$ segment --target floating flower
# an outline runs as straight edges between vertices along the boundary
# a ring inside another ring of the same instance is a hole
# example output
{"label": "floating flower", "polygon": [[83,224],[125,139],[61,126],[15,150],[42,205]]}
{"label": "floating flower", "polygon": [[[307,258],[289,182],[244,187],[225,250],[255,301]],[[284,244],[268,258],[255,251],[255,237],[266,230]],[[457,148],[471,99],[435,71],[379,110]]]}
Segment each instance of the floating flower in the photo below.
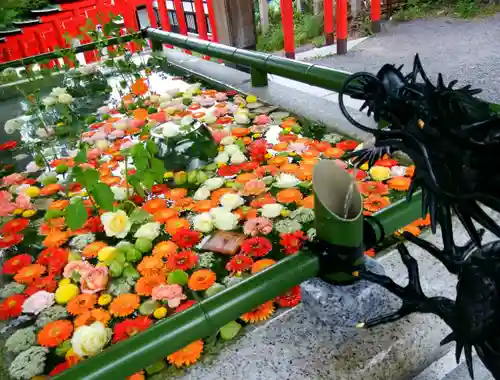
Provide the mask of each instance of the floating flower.
{"label": "floating flower", "polygon": [[201,234],[198,232],[183,228],[176,231],[176,232],[172,237],[172,241],[178,245],[181,249],[190,248],[197,244],[201,239]]}
{"label": "floating flower", "polygon": [[119,210],[115,212],[107,212],[101,215],[101,221],[104,227],[105,232],[108,237],[125,238],[129,231],[132,225],[126,213],[122,210]]}
{"label": "floating flower", "polygon": [[2,268],[2,272],[5,274],[13,275],[17,273],[22,268],[31,264],[32,258],[32,256],[27,254],[20,254],[22,255],[17,255],[4,262]]}
{"label": "floating flower", "polygon": [[224,208],[214,208],[210,212],[214,222],[215,227],[221,230],[225,231],[229,231],[234,229],[238,226],[239,217],[233,213]]}
{"label": "floating flower", "polygon": [[93,294],[105,289],[106,289],[108,282],[108,268],[104,266],[97,266],[88,271],[84,272],[81,276],[80,280],[82,293]]}
{"label": "floating flower", "polygon": [[244,233],[248,235],[255,236],[260,233],[266,235],[272,232],[273,227],[272,223],[268,218],[262,217],[256,217],[247,220],[244,225],[243,228]]}
{"label": "floating flower", "polygon": [[206,290],[216,282],[216,276],[214,272],[208,269],[202,269],[194,272],[191,276],[188,281],[188,287],[192,290],[197,291],[201,291]]}
{"label": "floating flower", "polygon": [[71,261],[64,267],[63,276],[63,277],[67,278],[71,278],[75,276],[79,278],[84,274],[89,271],[93,269],[92,265],[86,261]]}
{"label": "floating flower", "polygon": [[244,321],[248,323],[254,323],[266,320],[271,316],[275,309],[272,301],[269,301],[248,312],[239,317]]}
{"label": "floating flower", "polygon": [[390,178],[392,174],[390,168],[389,168],[382,166],[372,166],[374,167],[370,168],[369,173],[372,179],[376,181],[384,181]]}
{"label": "floating flower", "polygon": [[132,93],[136,95],[137,96],[141,96],[146,94],[148,90],[149,89],[145,78],[139,78],[132,84],[131,89]]}
{"label": "floating flower", "polygon": [[384,167],[391,168],[397,165],[398,163],[396,160],[388,158],[383,158],[378,160],[377,160],[374,165],[376,166],[380,166]]}
{"label": "floating flower", "polygon": [[205,212],[198,215],[196,215],[193,219],[193,228],[198,231],[205,233],[211,232],[213,230],[214,224],[213,218],[209,212]]}
{"label": "floating flower", "polygon": [[133,313],[140,305],[140,297],[135,294],[126,293],[120,295],[113,300],[109,307],[109,311],[113,316],[118,317],[125,317]]}
{"label": "floating flower", "polygon": [[272,265],[273,265],[277,262],[275,260],[269,259],[262,259],[257,261],[252,265],[251,272],[253,274],[257,273]]}
{"label": "floating flower", "polygon": [[72,299],[68,302],[67,307],[68,312],[74,315],[79,315],[91,310],[94,306],[97,301],[97,297],[93,294],[80,294]]}
{"label": "floating flower", "polygon": [[103,248],[108,246],[107,243],[100,241],[95,241],[89,244],[84,248],[82,253],[84,257],[89,258],[93,258],[97,257],[99,251]]}
{"label": "floating flower", "polygon": [[183,218],[177,218],[173,217],[175,218],[171,218],[166,222],[165,229],[167,233],[173,236],[179,229],[186,229],[190,227],[190,224],[188,220]]}
{"label": "floating flower", "polygon": [[162,257],[156,255],[154,256],[145,256],[138,265],[137,268],[138,272],[143,276],[164,276],[166,271],[165,270],[165,264]]}
{"label": "floating flower", "polygon": [[301,182],[298,178],[291,174],[282,173],[276,178],[276,182],[274,184],[275,187],[288,189],[296,186]]}
{"label": "floating flower", "polygon": [[25,300],[22,306],[22,312],[27,313],[38,314],[45,309],[53,305],[55,300],[55,296],[54,293],[50,293],[46,291],[38,291],[33,294]]}
{"label": "floating flower", "polygon": [[371,195],[363,201],[363,205],[366,210],[372,212],[376,212],[390,205],[392,203],[391,202],[388,197],[384,197],[377,195]]}
{"label": "floating flower", "polygon": [[183,303],[175,309],[174,313],[179,313],[185,310],[186,310],[197,303],[197,302],[193,300],[189,300]]}
{"label": "floating flower", "polygon": [[220,199],[220,203],[222,207],[228,210],[232,210],[239,207],[244,204],[244,200],[238,194],[228,193],[229,194],[224,194]]}
{"label": "floating flower", "polygon": [[152,292],[152,299],[160,301],[167,301],[169,307],[174,308],[178,307],[183,300],[187,299],[187,296],[183,292],[183,287],[177,284],[161,284],[154,288]]}
{"label": "floating flower", "polygon": [[30,284],[32,283],[43,274],[45,273],[46,267],[42,265],[38,264],[31,264],[20,269],[14,277],[15,281],[22,284]]}
{"label": "floating flower", "polygon": [[160,234],[160,230],[161,224],[156,222],[151,222],[143,225],[138,229],[134,235],[135,238],[145,238],[151,240],[153,240],[157,238]]}
{"label": "floating flower", "polygon": [[52,377],[57,375],[61,373],[70,368],[70,364],[67,362],[63,362],[58,364],[49,372],[49,377]]}
{"label": "floating flower", "polygon": [[303,231],[295,231],[297,232],[282,234],[280,236],[280,243],[284,249],[286,255],[288,255],[297,253],[301,248],[304,242],[307,238]]}
{"label": "floating flower", "polygon": [[75,318],[74,322],[75,328],[86,325],[90,325],[96,322],[100,322],[106,327],[111,319],[110,313],[105,310],[100,308],[96,308],[79,315]]}
{"label": "floating flower", "polygon": [[371,181],[367,181],[365,182],[359,182],[359,189],[362,195],[367,196],[372,195],[370,194],[383,195],[387,195],[388,193],[388,186],[381,182]]}
{"label": "floating flower", "polygon": [[388,180],[387,183],[390,188],[397,191],[406,191],[410,188],[411,182],[412,180],[407,177],[401,176],[399,177],[394,177]]}
{"label": "floating flower", "polygon": [[300,190],[291,188],[292,189],[288,189],[282,190],[277,194],[277,200],[281,203],[289,204],[292,203],[297,203],[301,200],[302,200],[303,196]]}
{"label": "floating flower", "polygon": [[7,249],[12,247],[20,243],[24,238],[24,236],[20,234],[7,234],[0,238],[0,249]]}
{"label": "floating flower", "polygon": [[22,306],[26,299],[25,295],[17,294],[6,298],[0,305],[0,320],[6,320],[10,318],[16,317],[20,315],[22,311]]}
{"label": "floating flower", "polygon": [[355,149],[358,145],[358,142],[357,142],[353,140],[345,140],[336,144],[336,147],[345,151],[351,151]]}
{"label": "floating flower", "polygon": [[173,365],[179,368],[183,366],[190,366],[198,361],[202,353],[204,344],[202,340],[198,340],[194,342],[175,352],[167,357],[168,362]]}
{"label": "floating flower", "polygon": [[57,282],[54,276],[50,274],[50,276],[41,277],[37,279],[32,283],[24,290],[24,294],[30,296],[39,291],[46,291],[52,294],[56,290],[57,286]]}
{"label": "floating flower", "polygon": [[249,256],[241,254],[237,254],[231,258],[226,265],[226,269],[231,272],[234,273],[242,272],[251,268],[253,263],[253,261]]}
{"label": "floating flower", "polygon": [[262,257],[268,254],[272,249],[272,244],[267,238],[263,237],[255,237],[244,240],[241,245],[241,249],[242,253],[255,257]]}
{"label": "floating flower", "polygon": [[0,229],[0,233],[5,234],[3,235],[15,234],[20,232],[27,228],[29,224],[29,219],[21,218],[17,218],[12,220],[11,220],[3,225]]}
{"label": "floating flower", "polygon": [[245,183],[244,188],[241,190],[241,194],[247,196],[255,196],[260,195],[266,192],[267,190],[266,184],[261,180],[257,179],[253,179]]}
{"label": "floating flower", "polygon": [[412,234],[414,236],[419,236],[421,232],[421,230],[418,226],[411,224],[410,224],[396,231],[395,235],[398,236],[402,235],[405,232]]}
{"label": "floating flower", "polygon": [[280,216],[282,211],[285,208],[281,205],[276,203],[272,203],[270,204],[264,204],[260,210],[260,211],[262,215],[263,216],[267,218],[274,218]]}
{"label": "floating flower", "polygon": [[111,338],[112,334],[111,329],[105,327],[103,323],[100,322],[96,322],[89,326],[82,326],[76,329],[74,334],[71,340],[71,344],[74,351],[79,357],[95,356],[107,345]]}
{"label": "floating flower", "polygon": [[300,286],[297,285],[292,288],[283,294],[279,296],[275,299],[275,301],[279,306],[284,307],[291,307],[295,306],[299,304],[301,300],[301,290]]}
{"label": "floating flower", "polygon": [[165,284],[166,280],[164,276],[156,275],[152,276],[144,276],[139,279],[135,285],[136,293],[142,296],[151,296],[154,288],[160,285]]}
{"label": "floating flower", "polygon": [[47,248],[40,253],[36,263],[44,265],[48,268],[49,273],[54,275],[58,275],[65,267],[68,261],[69,251],[65,249],[59,248]]}
{"label": "floating flower", "polygon": [[60,320],[51,322],[44,326],[37,336],[37,340],[39,344],[44,347],[55,347],[62,343],[70,337],[73,331],[73,325],[70,321],[64,320]]}
{"label": "floating flower", "polygon": [[60,304],[65,304],[75,297],[79,294],[79,288],[75,285],[70,283],[68,284],[60,285],[57,289],[55,294],[56,302]]}
{"label": "floating flower", "polygon": [[152,252],[153,256],[155,256],[161,258],[162,260],[166,260],[170,255],[178,251],[178,247],[174,242],[170,241],[162,241],[157,244],[154,247]]}
{"label": "floating flower", "polygon": [[134,319],[127,319],[115,325],[113,333],[113,338],[112,342],[115,343],[119,342],[135,335],[138,333],[147,329],[153,324],[152,320],[146,316],[140,316]]}
{"label": "floating flower", "polygon": [[374,248],[371,248],[367,250],[363,253],[369,257],[374,257],[376,256],[376,252]]}
{"label": "floating flower", "polygon": [[185,250],[180,252],[170,255],[167,261],[166,265],[168,269],[173,271],[177,269],[182,270],[188,270],[193,268],[196,264],[198,260],[198,256],[192,251],[188,250]]}

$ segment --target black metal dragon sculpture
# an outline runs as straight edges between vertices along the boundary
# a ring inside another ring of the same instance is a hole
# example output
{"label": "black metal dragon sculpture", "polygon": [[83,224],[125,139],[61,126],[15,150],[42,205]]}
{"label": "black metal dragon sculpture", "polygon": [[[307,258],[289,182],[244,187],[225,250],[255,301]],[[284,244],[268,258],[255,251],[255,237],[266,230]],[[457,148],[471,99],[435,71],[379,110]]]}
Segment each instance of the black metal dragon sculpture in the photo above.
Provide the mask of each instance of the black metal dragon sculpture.
{"label": "black metal dragon sculpture", "polygon": [[[409,284],[405,287],[400,286],[388,277],[364,271],[360,273],[361,277],[384,287],[403,300],[402,307],[395,313],[367,321],[363,326],[370,327],[394,321],[416,312],[436,314],[448,324],[453,332],[443,340],[442,345],[455,340],[457,363],[464,350],[469,373],[473,379],[472,348],[495,378],[500,380],[500,240],[483,245],[482,238],[486,228],[500,239],[500,227],[490,216],[485,207],[500,212],[500,179],[496,159],[500,151],[500,116],[489,103],[475,97],[480,91],[469,87],[455,88],[457,80],[446,85],[440,73],[436,86],[428,79],[417,54],[411,73],[407,75],[393,65],[384,65],[376,75],[362,72],[354,74],[347,79],[339,95],[339,105],[345,117],[356,127],[373,134],[375,141],[374,146],[353,152],[351,158],[356,164],[371,163],[386,153],[398,150],[405,152],[417,166],[408,196],[409,200],[418,188],[422,193],[422,215],[430,214],[432,230],[435,234],[438,223],[441,229],[443,250],[409,233],[404,233],[405,238],[428,252],[443,263],[450,272],[458,276],[457,299],[453,300],[442,297],[426,297],[421,288],[417,263],[402,243],[398,245],[398,250],[409,274]],[[360,123],[351,116],[344,105],[344,95],[365,101],[360,110],[366,109],[379,124],[379,128],[370,128]],[[470,237],[469,242],[463,246],[458,246],[453,235],[452,213],[458,217]],[[484,229],[478,229],[475,224],[481,225]]]}

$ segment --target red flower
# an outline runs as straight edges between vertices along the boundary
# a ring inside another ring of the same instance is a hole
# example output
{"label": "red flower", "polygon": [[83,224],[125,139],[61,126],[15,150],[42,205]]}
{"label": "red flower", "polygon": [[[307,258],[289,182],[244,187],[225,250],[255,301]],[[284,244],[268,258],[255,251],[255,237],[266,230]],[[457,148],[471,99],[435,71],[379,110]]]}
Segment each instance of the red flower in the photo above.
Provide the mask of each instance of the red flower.
{"label": "red flower", "polygon": [[253,143],[249,145],[248,150],[252,160],[260,163],[264,161],[265,161],[265,156],[267,152],[267,143],[266,139],[258,139],[253,142]]}
{"label": "red flower", "polygon": [[229,90],[225,92],[227,96],[233,96],[237,95],[237,91],[233,90]]}
{"label": "red flower", "polygon": [[370,257],[374,257],[376,256],[376,252],[374,248],[371,248],[369,249],[364,252],[365,254],[366,255]]}
{"label": "red flower", "polygon": [[154,194],[158,194],[167,193],[169,188],[168,189],[168,185],[164,184],[155,184],[157,185],[153,185],[152,188],[151,192]]}
{"label": "red flower", "polygon": [[127,319],[119,323],[114,326],[114,332],[113,343],[116,343],[135,335],[140,332],[150,327],[153,323],[151,319],[146,316],[140,316],[134,319]]}
{"label": "red flower", "polygon": [[20,234],[6,234],[0,240],[0,249],[5,249],[9,248],[18,244],[24,239],[24,235]]}
{"label": "red flower", "polygon": [[396,160],[387,158],[388,159],[380,159],[376,161],[374,165],[377,166],[382,166],[384,167],[391,168],[394,166],[398,165],[398,163]]}
{"label": "red flower", "polygon": [[254,170],[258,168],[256,167],[259,167],[259,163],[255,161],[250,161],[242,164],[241,165],[241,169],[246,172],[249,172]]}
{"label": "red flower", "polygon": [[89,230],[93,233],[104,232],[104,227],[102,224],[99,216],[95,216],[87,219],[86,224],[85,222],[84,228],[88,229]]}
{"label": "red flower", "polygon": [[79,182],[75,182],[73,183],[72,183],[68,186],[68,190],[71,192],[79,192],[82,188],[81,184],[77,183]]}
{"label": "red flower", "polygon": [[[359,168],[356,172],[356,179],[358,180],[362,180],[367,177],[367,173],[364,171],[360,169]],[[348,169],[347,172],[352,175],[354,175],[354,169]]]}
{"label": "red flower", "polygon": [[232,176],[238,174],[241,170],[241,165],[225,165],[227,166],[223,166],[218,169],[218,175],[223,177],[228,176]]}
{"label": "red flower", "polygon": [[34,185],[37,183],[37,180],[32,178],[27,178],[23,180],[23,184]]}
{"label": "red flower", "polygon": [[233,256],[230,261],[226,264],[226,269],[229,271],[234,272],[232,273],[241,272],[249,269],[252,267],[253,261],[250,257],[249,257],[245,255],[239,254],[234,256]]}
{"label": "red flower", "polygon": [[139,194],[136,194],[130,198],[131,201],[138,205],[142,204],[145,200],[145,198],[140,196]]}
{"label": "red flower", "polygon": [[341,149],[345,151],[351,151],[355,149],[358,145],[358,142],[357,142],[353,140],[345,140],[336,144],[336,147]]}
{"label": "red flower", "polygon": [[175,309],[174,313],[179,313],[185,310],[186,310],[197,303],[196,301],[192,300],[188,300],[179,306]]}
{"label": "red flower", "polygon": [[181,249],[193,247],[196,244],[201,240],[201,233],[197,231],[192,231],[186,228],[182,228],[177,230],[175,234],[172,237],[172,241],[176,243]]}
{"label": "red flower", "polygon": [[17,146],[17,142],[13,140],[7,142],[6,143],[0,144],[0,151],[9,150],[13,149]]}
{"label": "red flower", "polygon": [[297,231],[293,233],[281,234],[280,244],[284,247],[285,253],[289,255],[297,253],[303,245],[304,240],[308,240],[303,231]]}
{"label": "red flower", "polygon": [[20,269],[27,265],[31,264],[32,260],[31,256],[27,254],[21,254],[13,257],[5,262],[4,263],[2,268],[2,272],[5,274],[13,275],[17,273]]}
{"label": "red flower", "polygon": [[57,274],[63,270],[68,261],[68,256],[69,252],[65,249],[61,248],[47,248],[40,253],[38,257],[37,262],[38,263],[48,267],[48,272],[52,274]]}
{"label": "red flower", "polygon": [[292,288],[283,294],[279,296],[275,299],[275,301],[279,306],[284,307],[291,307],[295,306],[300,303],[301,299],[301,291],[300,286],[297,285]]}
{"label": "red flower", "polygon": [[251,256],[258,257],[262,257],[266,255],[270,252],[272,248],[272,244],[267,238],[263,237],[255,237],[244,240],[241,246],[241,251],[246,254]]}
{"label": "red flower", "polygon": [[49,373],[49,377],[55,376],[63,372],[69,368],[71,368],[70,367],[69,363],[65,361],[55,366],[51,372]]}
{"label": "red flower", "polygon": [[33,283],[28,286],[24,291],[24,295],[30,296],[35,293],[42,290],[49,292],[54,292],[57,287],[57,282],[52,274],[51,276],[40,277],[35,279]]}
{"label": "red flower", "polygon": [[5,299],[0,305],[0,320],[6,320],[10,318],[16,317],[20,315],[22,311],[22,306],[26,298],[23,294],[16,294]]}
{"label": "red flower", "polygon": [[198,256],[193,252],[189,250],[185,250],[174,254],[171,254],[168,258],[166,265],[168,269],[173,270],[177,269],[181,270],[185,270],[192,269],[196,264],[198,260]]}

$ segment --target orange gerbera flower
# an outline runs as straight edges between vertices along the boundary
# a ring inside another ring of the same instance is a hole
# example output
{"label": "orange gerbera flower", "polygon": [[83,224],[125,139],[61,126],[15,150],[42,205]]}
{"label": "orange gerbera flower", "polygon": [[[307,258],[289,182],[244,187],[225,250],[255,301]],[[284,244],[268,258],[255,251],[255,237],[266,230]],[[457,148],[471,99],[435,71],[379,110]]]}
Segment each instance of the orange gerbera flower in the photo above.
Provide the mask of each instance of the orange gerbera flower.
{"label": "orange gerbera flower", "polygon": [[138,108],[132,112],[132,115],[134,119],[139,120],[146,120],[148,117],[148,112],[146,109],[142,108]]}
{"label": "orange gerbera flower", "polygon": [[257,176],[253,173],[242,173],[236,177],[235,182],[242,184],[244,184],[249,181],[257,178]]}
{"label": "orange gerbera flower", "polygon": [[180,229],[187,229],[191,226],[190,225],[189,221],[183,218],[172,218],[168,220],[167,219],[165,230],[172,236]]}
{"label": "orange gerbera flower", "polygon": [[178,248],[177,244],[171,241],[162,241],[157,244],[154,247],[152,252],[153,256],[155,256],[164,259],[168,258],[173,253],[177,252]]}
{"label": "orange gerbera flower", "polygon": [[136,373],[131,376],[127,377],[127,379],[125,380],[144,380],[146,379],[144,373],[144,371],[141,371]]}
{"label": "orange gerbera flower", "polygon": [[303,153],[302,154],[303,159],[311,159],[313,158],[317,160],[317,158],[320,154],[321,153],[317,150],[313,149],[309,149]]}
{"label": "orange gerbera flower", "polygon": [[292,203],[297,203],[302,200],[303,196],[301,192],[297,189],[289,188],[291,189],[286,189],[282,190],[277,193],[277,198],[278,202],[287,204]]}
{"label": "orange gerbera flower", "polygon": [[97,300],[97,296],[94,294],[80,294],[69,301],[67,305],[67,310],[70,314],[75,315],[79,315],[89,311],[94,308],[94,306]]}
{"label": "orange gerbera flower", "polygon": [[289,162],[287,157],[283,156],[276,156],[270,159],[269,159],[267,163],[270,165],[273,165],[279,167]]}
{"label": "orange gerbera flower", "polygon": [[251,311],[244,314],[239,318],[248,323],[255,323],[261,321],[267,320],[275,310],[274,306],[273,301],[269,301],[257,307]]}
{"label": "orange gerbera flower", "polygon": [[155,222],[162,223],[162,224],[166,223],[169,219],[179,217],[179,212],[172,208],[164,208],[157,211],[153,214],[153,219]]}
{"label": "orange gerbera flower", "polygon": [[372,194],[381,195],[387,195],[388,193],[388,186],[381,182],[373,181],[368,181],[364,182],[359,182],[359,190],[363,196],[368,196]]}
{"label": "orange gerbera flower", "polygon": [[37,338],[38,342],[41,346],[48,347],[55,347],[62,343],[70,337],[73,331],[73,325],[70,321],[64,320],[56,320],[58,321],[51,322],[44,326],[42,330],[38,334]]}
{"label": "orange gerbera flower", "polygon": [[153,215],[163,209],[167,208],[166,201],[163,199],[157,198],[147,201],[142,207],[143,209],[149,213]]}
{"label": "orange gerbera flower", "polygon": [[258,210],[253,208],[243,207],[245,208],[240,208],[234,211],[234,213],[238,215],[241,221],[242,220],[256,218],[258,215]]}
{"label": "orange gerbera flower", "polygon": [[316,158],[303,158],[301,162],[301,165],[310,165],[314,166],[318,161],[318,159]]}
{"label": "orange gerbera flower", "polygon": [[300,167],[296,164],[289,163],[281,166],[281,171],[290,174],[296,174],[299,168]]}
{"label": "orange gerbera flower", "polygon": [[100,178],[101,182],[109,186],[112,186],[117,185],[121,182],[121,178],[116,176],[105,176]]}
{"label": "orange gerbera flower", "polygon": [[426,227],[430,225],[431,223],[430,214],[427,214],[425,218],[420,218],[416,220],[411,223],[412,224],[419,227]]}
{"label": "orange gerbera flower", "polygon": [[202,291],[207,289],[215,283],[216,279],[216,274],[212,271],[208,269],[201,269],[194,272],[191,276],[188,281],[188,286],[191,290],[198,291]]}
{"label": "orange gerbera flower", "polygon": [[288,142],[281,142],[279,143],[274,145],[272,149],[276,151],[284,151],[286,150],[288,146]]}
{"label": "orange gerbera flower", "polygon": [[41,189],[40,194],[42,196],[49,196],[54,194],[58,192],[63,190],[63,186],[59,184],[50,184],[45,186]]}
{"label": "orange gerbera flower", "polygon": [[35,282],[41,275],[45,273],[46,267],[42,265],[38,264],[32,264],[24,267],[19,270],[14,277],[15,281],[22,284],[30,284]]}
{"label": "orange gerbera flower", "polygon": [[388,186],[392,189],[398,191],[408,191],[409,188],[411,184],[411,179],[407,177],[400,176],[398,177],[393,177],[387,181]]}
{"label": "orange gerbera flower", "polygon": [[234,193],[234,191],[232,189],[228,188],[219,188],[211,193],[211,199],[213,202],[218,203],[219,202],[221,197],[226,194]]}
{"label": "orange gerbera flower", "polygon": [[371,248],[369,249],[364,252],[365,254],[366,255],[370,257],[374,257],[376,256],[376,252],[374,248]]}
{"label": "orange gerbera flower", "polygon": [[408,232],[415,236],[419,236],[421,232],[421,230],[418,226],[411,224],[409,224],[403,228],[396,231],[395,234],[397,236],[401,236],[403,232]]}
{"label": "orange gerbera flower", "polygon": [[193,202],[192,198],[188,197],[181,199],[174,202],[172,206],[175,210],[180,211],[190,210],[193,204]]}
{"label": "orange gerbera flower", "polygon": [[342,157],[345,153],[345,151],[339,148],[335,147],[331,147],[331,148],[326,149],[323,153],[325,157],[329,158],[333,158],[337,159]]}
{"label": "orange gerbera flower", "polygon": [[107,243],[100,241],[94,241],[86,246],[82,252],[84,257],[89,258],[93,258],[97,257],[99,251],[103,248],[108,246]]}
{"label": "orange gerbera flower", "polygon": [[212,200],[199,200],[201,201],[197,201],[193,204],[192,211],[199,213],[207,212],[211,210],[210,209],[214,207]]}
{"label": "orange gerbera flower", "polygon": [[179,368],[185,365],[188,366],[193,364],[197,362],[200,357],[203,350],[204,344],[202,340],[198,340],[194,342],[175,352],[167,357],[169,363]]}
{"label": "orange gerbera flower", "polygon": [[137,269],[142,276],[165,276],[166,273],[165,264],[160,256],[145,256],[138,265]]}
{"label": "orange gerbera flower", "polygon": [[165,284],[166,281],[164,276],[158,275],[152,276],[145,276],[140,278],[135,285],[136,293],[142,296],[151,296],[152,292],[155,287],[160,285]]}
{"label": "orange gerbera flower", "polygon": [[65,243],[66,243],[70,236],[70,233],[68,232],[54,230],[49,232],[49,233],[45,238],[42,243],[45,247],[50,248],[57,248],[61,246]]}
{"label": "orange gerbera flower", "polygon": [[109,307],[109,311],[113,316],[118,317],[125,317],[131,314],[139,307],[140,303],[140,298],[137,294],[125,293],[127,294],[122,294],[115,298],[111,303]]}
{"label": "orange gerbera flower", "polygon": [[249,134],[250,133],[250,129],[249,128],[241,127],[236,127],[231,130],[232,135],[238,137],[243,137]]}
{"label": "orange gerbera flower", "polygon": [[146,82],[145,78],[139,78],[132,84],[131,89],[132,93],[137,96],[145,95],[148,90],[148,86]]}
{"label": "orange gerbera flower", "polygon": [[55,200],[49,205],[48,209],[53,210],[63,210],[68,206],[70,202],[67,200]]}
{"label": "orange gerbera flower", "polygon": [[269,259],[262,259],[257,261],[252,264],[251,273],[254,274],[259,272],[270,266],[275,264],[276,262],[275,260]]}
{"label": "orange gerbera flower", "polygon": [[179,200],[187,196],[188,190],[185,188],[175,188],[171,190],[168,196],[170,200],[175,201]]}
{"label": "orange gerbera flower", "polygon": [[415,170],[415,166],[413,165],[408,167],[407,167],[405,172],[405,176],[412,178],[414,176]]}
{"label": "orange gerbera flower", "polygon": [[364,208],[368,211],[372,212],[376,212],[390,205],[391,203],[390,199],[387,197],[385,197],[377,195],[370,195],[370,196],[365,199],[364,198],[363,204]]}
{"label": "orange gerbera flower", "polygon": [[85,325],[90,325],[95,322],[99,322],[103,323],[106,327],[111,319],[111,316],[109,312],[101,308],[96,308],[98,309],[93,309],[77,316],[74,321],[75,328]]}

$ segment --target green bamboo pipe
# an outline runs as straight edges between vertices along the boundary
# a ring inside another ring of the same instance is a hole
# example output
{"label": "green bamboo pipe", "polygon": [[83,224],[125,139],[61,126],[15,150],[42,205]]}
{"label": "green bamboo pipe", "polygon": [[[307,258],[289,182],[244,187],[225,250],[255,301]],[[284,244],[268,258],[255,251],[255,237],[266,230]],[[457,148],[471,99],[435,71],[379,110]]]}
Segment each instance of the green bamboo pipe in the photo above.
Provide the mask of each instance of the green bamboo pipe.
{"label": "green bamboo pipe", "polygon": [[142,38],[142,32],[128,34],[123,36],[110,38],[105,40],[80,45],[74,48],[66,48],[56,52],[51,52],[15,60],[0,64],[0,72],[8,68],[30,65],[43,61],[61,58],[66,52],[73,51],[79,53],[100,48],[104,45],[109,46],[131,41],[138,38]]}
{"label": "green bamboo pipe", "polygon": [[64,380],[83,379],[87,380],[122,379],[165,357],[198,339],[204,338],[214,333],[222,326],[238,318],[246,312],[274,298],[288,290],[292,287],[316,275],[319,270],[319,260],[313,253],[301,252],[287,258],[242,282],[198,303],[185,311],[156,324],[151,328],[117,344],[113,345],[102,353],[84,361],[55,377],[58,380]]}

